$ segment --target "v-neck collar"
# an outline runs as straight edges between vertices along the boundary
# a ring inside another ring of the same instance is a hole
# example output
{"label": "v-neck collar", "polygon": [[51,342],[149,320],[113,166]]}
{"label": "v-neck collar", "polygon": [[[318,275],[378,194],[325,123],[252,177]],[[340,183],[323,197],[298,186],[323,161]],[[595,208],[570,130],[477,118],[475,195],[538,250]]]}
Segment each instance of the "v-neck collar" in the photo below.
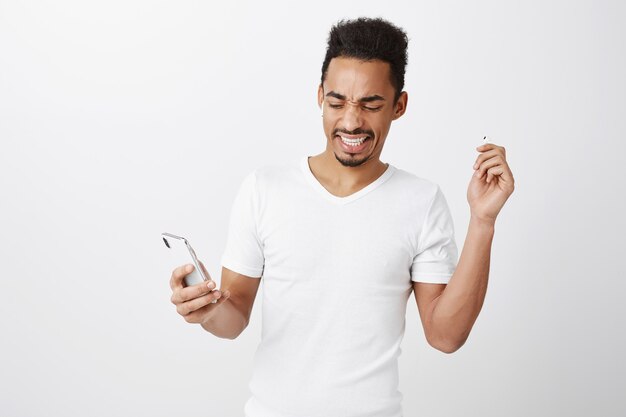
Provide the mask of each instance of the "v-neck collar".
{"label": "v-neck collar", "polygon": [[376,179],[365,187],[354,193],[344,197],[337,196],[329,192],[317,179],[312,172],[308,162],[309,156],[306,156],[301,159],[301,168],[305,177],[315,190],[327,200],[335,204],[341,205],[349,203],[358,199],[371,192],[385,182],[392,176],[396,169],[394,166],[388,163],[387,169]]}

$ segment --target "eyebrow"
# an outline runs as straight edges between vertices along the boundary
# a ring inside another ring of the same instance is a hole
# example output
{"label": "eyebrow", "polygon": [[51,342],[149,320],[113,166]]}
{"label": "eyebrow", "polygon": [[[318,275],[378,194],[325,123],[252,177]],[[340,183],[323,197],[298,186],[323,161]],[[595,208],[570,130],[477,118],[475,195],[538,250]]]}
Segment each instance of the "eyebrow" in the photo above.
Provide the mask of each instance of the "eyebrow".
{"label": "eyebrow", "polygon": [[[386,100],[381,96],[377,95],[373,95],[371,96],[364,97],[360,99],[359,98],[359,102],[369,102],[381,100],[384,101]],[[333,91],[331,91],[326,94],[326,97],[332,97],[336,98],[340,100],[346,100],[346,96],[342,95]]]}

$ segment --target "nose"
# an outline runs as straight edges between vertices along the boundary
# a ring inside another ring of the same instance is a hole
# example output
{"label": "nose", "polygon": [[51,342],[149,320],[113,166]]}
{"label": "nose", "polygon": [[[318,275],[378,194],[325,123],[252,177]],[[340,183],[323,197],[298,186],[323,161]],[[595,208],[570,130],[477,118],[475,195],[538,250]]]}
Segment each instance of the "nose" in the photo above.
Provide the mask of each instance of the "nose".
{"label": "nose", "polygon": [[362,123],[361,110],[359,105],[354,105],[351,103],[346,103],[345,110],[342,118],[343,126],[347,131],[353,131],[361,127]]}

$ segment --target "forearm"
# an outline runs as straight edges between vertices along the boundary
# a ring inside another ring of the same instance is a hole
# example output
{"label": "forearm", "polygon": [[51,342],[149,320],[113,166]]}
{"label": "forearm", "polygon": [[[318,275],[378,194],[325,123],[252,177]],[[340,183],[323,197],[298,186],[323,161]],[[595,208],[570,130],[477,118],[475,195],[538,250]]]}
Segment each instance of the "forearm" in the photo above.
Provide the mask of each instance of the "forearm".
{"label": "forearm", "polygon": [[482,307],[486,293],[489,273],[491,248],[495,229],[495,225],[490,222],[484,222],[472,217],[468,227],[468,231],[460,258],[454,273],[442,294],[433,301],[431,307],[431,322],[429,326],[431,333],[431,339],[445,351],[455,351],[465,342]]}
{"label": "forearm", "polygon": [[201,324],[204,329],[209,332],[220,338],[234,339],[248,326],[248,320],[244,314],[236,307],[236,303],[230,298],[221,305],[209,319]]}

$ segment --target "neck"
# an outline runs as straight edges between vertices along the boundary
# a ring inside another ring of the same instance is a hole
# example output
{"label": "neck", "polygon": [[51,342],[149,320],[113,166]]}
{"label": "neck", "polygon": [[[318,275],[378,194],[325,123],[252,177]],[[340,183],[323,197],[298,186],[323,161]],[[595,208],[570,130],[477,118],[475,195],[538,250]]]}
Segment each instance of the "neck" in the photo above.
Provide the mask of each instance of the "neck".
{"label": "neck", "polygon": [[353,167],[342,165],[336,158],[332,150],[326,149],[326,151],[310,158],[309,163],[311,169],[315,176],[323,180],[330,185],[342,189],[349,190],[353,188],[358,188],[364,184],[367,185],[384,173],[389,165],[381,162],[378,155],[372,155],[372,157],[360,165]]}

